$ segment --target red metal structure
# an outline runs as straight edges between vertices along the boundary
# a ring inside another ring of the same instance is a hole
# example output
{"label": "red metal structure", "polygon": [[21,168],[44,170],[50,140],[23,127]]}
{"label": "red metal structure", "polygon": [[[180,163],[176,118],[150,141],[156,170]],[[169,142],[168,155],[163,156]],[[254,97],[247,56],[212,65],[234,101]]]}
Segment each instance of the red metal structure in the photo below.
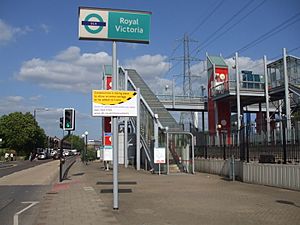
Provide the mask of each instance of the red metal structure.
{"label": "red metal structure", "polygon": [[221,56],[207,56],[208,85],[208,124],[209,132],[210,136],[215,136],[219,132],[227,133],[227,143],[230,143],[230,127],[231,121],[230,122],[231,113],[230,102],[227,98],[223,99],[216,100],[212,97],[217,93],[214,92],[221,92],[228,87],[229,76],[228,67],[224,60]]}

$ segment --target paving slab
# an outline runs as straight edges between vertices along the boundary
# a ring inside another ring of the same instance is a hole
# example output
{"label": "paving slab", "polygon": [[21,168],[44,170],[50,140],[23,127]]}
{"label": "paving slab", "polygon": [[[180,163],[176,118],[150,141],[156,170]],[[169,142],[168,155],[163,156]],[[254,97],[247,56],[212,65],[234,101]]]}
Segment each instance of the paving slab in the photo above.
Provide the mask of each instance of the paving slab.
{"label": "paving slab", "polygon": [[69,170],[68,179],[61,183],[54,184],[51,191],[47,193],[41,205],[41,211],[36,225],[65,224],[90,224],[153,225],[180,225],[184,224],[193,225],[229,224],[234,225],[262,224],[266,225],[293,224],[300,224],[300,192],[277,188],[229,181],[219,176],[201,173],[193,175],[188,174],[164,175],[154,175],[147,171],[137,171],[132,168],[119,167],[119,210],[113,210],[112,179],[112,170],[105,171],[102,162],[93,162],[86,165],[78,161]]}

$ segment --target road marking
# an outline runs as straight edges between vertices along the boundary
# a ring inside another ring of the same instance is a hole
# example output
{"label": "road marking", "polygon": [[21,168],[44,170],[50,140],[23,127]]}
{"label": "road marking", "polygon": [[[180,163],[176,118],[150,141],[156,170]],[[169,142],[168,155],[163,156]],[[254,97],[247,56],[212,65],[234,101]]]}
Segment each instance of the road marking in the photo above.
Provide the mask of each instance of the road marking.
{"label": "road marking", "polygon": [[13,225],[17,225],[19,224],[18,221],[18,216],[22,213],[40,202],[37,201],[30,201],[26,202],[22,202],[20,203],[27,204],[31,204],[15,214],[13,220]]}

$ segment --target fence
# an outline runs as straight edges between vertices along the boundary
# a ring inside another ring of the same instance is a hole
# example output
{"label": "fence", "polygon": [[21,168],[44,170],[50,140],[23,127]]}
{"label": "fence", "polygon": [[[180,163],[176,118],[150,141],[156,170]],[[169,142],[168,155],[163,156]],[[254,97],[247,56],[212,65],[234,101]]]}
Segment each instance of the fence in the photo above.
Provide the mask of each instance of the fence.
{"label": "fence", "polygon": [[65,179],[70,168],[75,162],[76,160],[76,156],[68,156],[70,157],[63,158],[61,159],[60,166],[60,179],[59,177],[60,182],[64,180]]}
{"label": "fence", "polygon": [[237,139],[237,134],[233,132],[230,136],[223,136],[219,134],[212,136],[205,133],[196,134],[197,138],[197,144],[195,148],[195,158],[205,158],[228,159],[233,155],[240,160],[249,162],[251,161],[258,162],[271,163],[300,164],[300,130],[296,129],[293,129],[289,131],[282,131],[280,128],[272,132],[268,142],[266,133],[262,132],[258,133],[251,131],[241,130],[240,134],[240,144],[234,143]]}
{"label": "fence", "polygon": [[[284,163],[284,151],[283,146],[275,145],[277,146],[271,145],[253,145],[243,148],[241,145],[240,147],[227,145],[228,146],[197,146],[195,153],[195,158],[206,158],[225,159],[229,159],[233,154],[236,158],[248,161],[261,162],[266,162],[265,160],[269,160],[274,163]],[[286,163],[293,164],[299,164],[300,156],[300,144],[288,144],[286,147]]]}

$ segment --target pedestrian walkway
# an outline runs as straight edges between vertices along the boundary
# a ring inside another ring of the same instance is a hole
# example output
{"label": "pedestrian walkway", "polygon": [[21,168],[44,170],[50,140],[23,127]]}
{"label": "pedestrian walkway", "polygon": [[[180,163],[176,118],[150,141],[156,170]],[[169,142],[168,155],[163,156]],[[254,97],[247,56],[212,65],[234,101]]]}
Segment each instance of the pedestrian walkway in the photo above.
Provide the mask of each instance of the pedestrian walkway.
{"label": "pedestrian walkway", "polygon": [[67,225],[87,225],[92,224],[103,225],[110,224],[133,225],[200,225],[219,225],[226,224],[235,225],[262,224],[266,225],[293,224],[300,224],[300,192],[270,187],[228,181],[218,176],[200,173],[193,175],[188,174],[164,175],[155,175],[145,171],[137,171],[132,168],[124,168],[120,165],[119,176],[119,210],[113,210],[112,187],[112,171],[105,171],[101,162],[94,162],[86,165],[78,161],[70,168],[68,179],[61,183],[55,183],[51,191],[47,193],[40,206],[41,210],[36,225],[50,225],[54,224]]}
{"label": "pedestrian walkway", "polygon": [[43,203],[41,201],[39,216],[35,225],[97,225],[104,225],[108,224],[117,225],[119,224],[111,211],[103,202],[99,197],[93,187],[89,185],[88,178],[86,172],[89,168],[78,160],[71,168],[67,179],[60,183],[54,183],[52,189],[45,195]]}

